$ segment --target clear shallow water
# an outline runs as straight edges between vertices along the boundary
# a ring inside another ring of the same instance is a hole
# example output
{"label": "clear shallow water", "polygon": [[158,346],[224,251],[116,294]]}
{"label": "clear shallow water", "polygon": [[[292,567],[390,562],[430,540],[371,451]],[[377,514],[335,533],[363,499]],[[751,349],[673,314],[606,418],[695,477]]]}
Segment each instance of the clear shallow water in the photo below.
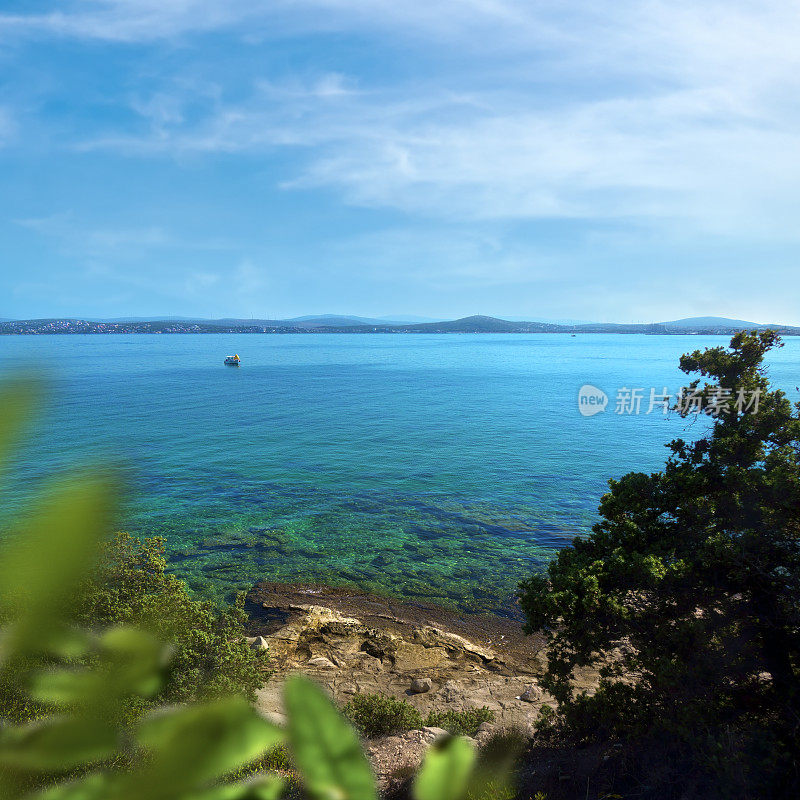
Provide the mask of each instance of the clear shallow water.
{"label": "clear shallow water", "polygon": [[[370,590],[503,613],[519,580],[548,561],[555,550],[591,528],[607,479],[632,470],[656,470],[663,463],[669,438],[694,436],[703,426],[660,414],[624,416],[613,413],[617,387],[644,387],[646,412],[650,387],[676,389],[686,381],[676,366],[681,352],[727,343],[724,337],[599,335],[173,335],[0,337],[0,372],[33,365],[48,369],[52,395],[32,441],[15,463],[12,507],[44,476],[79,462],[121,461],[127,466],[129,495],[118,526],[135,533],[166,535],[173,568],[197,589],[223,595],[261,579],[350,583]],[[770,356],[770,377],[796,400],[800,376],[800,338]],[[606,390],[611,398],[607,412],[587,419],[577,412],[577,389],[586,382]],[[235,351],[243,357],[241,368],[224,367],[221,360]]]}

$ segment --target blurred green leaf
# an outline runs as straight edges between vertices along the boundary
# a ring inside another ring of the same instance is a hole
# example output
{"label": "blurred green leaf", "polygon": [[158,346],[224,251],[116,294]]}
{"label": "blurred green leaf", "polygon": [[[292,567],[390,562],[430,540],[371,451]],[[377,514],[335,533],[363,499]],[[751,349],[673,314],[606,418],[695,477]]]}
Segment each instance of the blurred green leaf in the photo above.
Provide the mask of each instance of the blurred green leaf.
{"label": "blurred green leaf", "polygon": [[154,694],[161,685],[161,672],[165,665],[168,649],[150,634],[134,628],[117,627],[106,632],[97,642],[98,653],[90,667],[57,668],[41,672],[34,676],[31,685],[31,696],[40,702],[62,706],[67,705],[98,709],[131,695],[146,696]]}
{"label": "blurred green leaf", "polygon": [[231,698],[202,705],[183,707],[163,711],[146,719],[140,726],[136,740],[146,751],[147,765],[138,773],[130,776],[125,780],[119,797],[134,800],[145,797],[149,800],[180,797],[191,790],[202,789],[213,780],[255,759],[283,739],[283,731],[265,720],[243,699]]}
{"label": "blurred green leaf", "polygon": [[468,794],[470,798],[512,798],[516,796],[513,779],[515,765],[527,743],[527,739],[522,735],[512,732],[507,732],[495,735],[481,747],[470,780]]}
{"label": "blurred green leaf", "polygon": [[100,641],[103,665],[107,672],[108,689],[118,697],[134,694],[141,696],[149,696],[157,692],[161,684],[161,673],[168,661],[169,649],[150,633],[131,627],[117,626],[106,631]]}
{"label": "blurred green leaf", "polygon": [[191,795],[191,800],[277,800],[283,793],[285,781],[281,776],[274,774],[268,774],[255,777],[248,781],[235,784],[216,786],[211,789]]}
{"label": "blurred green leaf", "polygon": [[308,792],[319,800],[374,800],[376,796],[374,778],[355,731],[341,716],[323,691],[308,679],[298,675],[286,681],[284,695],[290,740],[295,760],[303,777]]}
{"label": "blurred green leaf", "polygon": [[49,635],[48,653],[60,659],[67,660],[75,660],[87,655],[96,638],[87,631],[66,627],[51,631]]}
{"label": "blurred green leaf", "polygon": [[22,726],[4,728],[0,736],[0,766],[14,771],[45,772],[61,772],[77,767],[97,762],[113,754],[118,744],[115,728],[110,723],[77,717],[52,717]]}
{"label": "blurred green leaf", "polygon": [[111,791],[111,782],[107,775],[94,773],[87,776],[65,783],[49,787],[37,793],[26,795],[25,800],[113,800],[114,796]]}
{"label": "blurred green leaf", "polygon": [[38,506],[20,529],[14,531],[0,553],[0,603],[15,610],[15,621],[5,632],[0,650],[0,667],[9,660],[49,649],[53,631],[59,628],[77,588],[91,567],[100,541],[108,528],[113,495],[111,482],[105,475],[88,474],[82,478],[52,487],[39,501]]}
{"label": "blurred green leaf", "polygon": [[37,701],[58,706],[83,704],[97,695],[103,684],[102,677],[94,672],[87,669],[74,670],[65,668],[45,671],[34,676],[31,683],[31,696]]}
{"label": "blurred green leaf", "polygon": [[467,794],[476,757],[474,746],[465,738],[451,738],[436,744],[429,750],[415,781],[412,794],[416,800],[463,800]]}

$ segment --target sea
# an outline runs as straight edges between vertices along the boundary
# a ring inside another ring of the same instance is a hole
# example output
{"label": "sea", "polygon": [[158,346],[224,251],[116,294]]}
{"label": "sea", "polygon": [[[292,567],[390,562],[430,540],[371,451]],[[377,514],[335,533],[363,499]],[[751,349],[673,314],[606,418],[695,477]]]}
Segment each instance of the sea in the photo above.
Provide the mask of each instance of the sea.
{"label": "sea", "polygon": [[[666,442],[701,436],[709,421],[665,412],[664,395],[674,395],[689,379],[677,367],[682,352],[727,345],[726,337],[595,334],[432,334],[140,335],[0,336],[0,381],[20,371],[33,371],[44,378],[41,411],[7,472],[2,503],[4,521],[19,513],[47,480],[87,466],[116,470],[123,487],[115,527],[137,535],[165,537],[170,567],[199,594],[224,601],[261,580],[342,585],[472,612],[515,615],[514,595],[519,581],[544,568],[558,550],[590,532],[609,481],[631,471],[659,471],[667,457]],[[771,380],[794,400],[800,400],[800,338],[787,338],[784,347],[769,354],[767,368]],[[238,353],[241,366],[224,366],[224,357]]]}

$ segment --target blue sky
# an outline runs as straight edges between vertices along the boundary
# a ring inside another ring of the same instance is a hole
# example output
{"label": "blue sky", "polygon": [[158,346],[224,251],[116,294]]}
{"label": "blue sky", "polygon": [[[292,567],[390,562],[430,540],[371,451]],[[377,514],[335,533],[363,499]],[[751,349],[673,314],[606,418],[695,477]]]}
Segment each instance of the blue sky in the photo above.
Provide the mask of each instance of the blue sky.
{"label": "blue sky", "polygon": [[800,324],[800,47],[800,4],[794,0],[614,0],[268,0],[6,0],[0,7],[0,317],[171,315],[271,317],[330,312],[378,316],[404,313],[446,318],[479,313],[516,317],[640,321],[706,314]]}

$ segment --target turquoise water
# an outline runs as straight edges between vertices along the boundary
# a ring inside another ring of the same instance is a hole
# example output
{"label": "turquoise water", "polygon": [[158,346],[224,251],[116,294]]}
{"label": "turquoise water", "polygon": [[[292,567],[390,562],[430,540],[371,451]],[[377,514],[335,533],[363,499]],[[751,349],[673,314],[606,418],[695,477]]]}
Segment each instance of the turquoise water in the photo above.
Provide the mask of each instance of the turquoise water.
{"label": "turquoise water", "polygon": [[[726,343],[724,337],[667,337],[612,335],[171,335],[0,337],[0,363],[4,372],[32,365],[48,370],[51,397],[32,441],[15,463],[12,506],[44,475],[98,458],[125,465],[129,494],[118,525],[134,533],[165,535],[173,568],[199,590],[224,596],[261,578],[355,584],[366,589],[454,605],[465,610],[508,612],[517,581],[546,563],[555,550],[591,528],[607,479],[632,470],[655,470],[663,463],[669,438],[694,436],[704,425],[658,414],[615,415],[614,394],[621,386],[645,388],[645,412],[651,387],[676,391],[685,378],[676,367],[681,352]],[[792,339],[769,358],[771,377],[796,400],[800,373],[800,339]],[[577,389],[588,382],[612,396],[607,412],[587,419],[577,412]],[[240,368],[223,367],[223,356],[236,352],[244,359]]]}

